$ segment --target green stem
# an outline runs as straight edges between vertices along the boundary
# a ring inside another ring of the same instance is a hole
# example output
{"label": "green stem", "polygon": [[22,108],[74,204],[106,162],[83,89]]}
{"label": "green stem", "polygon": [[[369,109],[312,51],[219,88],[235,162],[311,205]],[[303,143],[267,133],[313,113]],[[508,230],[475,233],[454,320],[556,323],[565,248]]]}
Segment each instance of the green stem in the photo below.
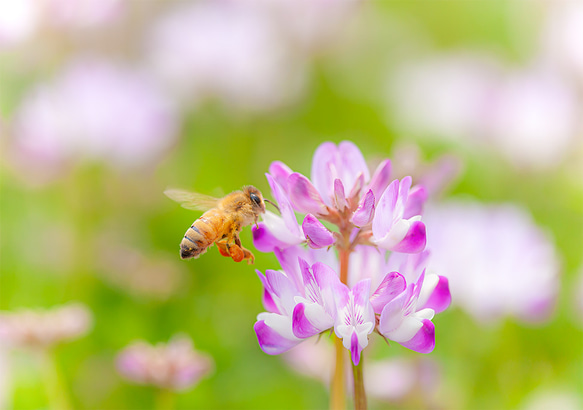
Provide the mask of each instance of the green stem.
{"label": "green stem", "polygon": [[362,354],[358,365],[354,365],[352,362],[353,373],[354,389],[354,404],[355,410],[367,410],[367,403],[365,391],[364,387],[363,372],[363,359]]}
{"label": "green stem", "polygon": [[158,388],[156,394],[156,410],[172,410],[174,407],[175,396],[173,391],[169,389],[163,388]]}
{"label": "green stem", "polygon": [[45,350],[41,352],[41,361],[45,385],[49,403],[49,408],[55,410],[71,410],[72,408],[69,398],[62,379],[59,373],[55,353],[51,350]]}

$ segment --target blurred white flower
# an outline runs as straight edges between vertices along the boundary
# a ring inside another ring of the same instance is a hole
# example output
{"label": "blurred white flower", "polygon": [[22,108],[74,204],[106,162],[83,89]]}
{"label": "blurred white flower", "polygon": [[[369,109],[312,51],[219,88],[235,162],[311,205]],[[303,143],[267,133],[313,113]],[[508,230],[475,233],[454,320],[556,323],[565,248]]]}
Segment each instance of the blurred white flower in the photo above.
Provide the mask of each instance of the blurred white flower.
{"label": "blurred white flower", "polygon": [[404,64],[389,76],[388,97],[393,113],[390,118],[403,132],[464,142],[484,138],[481,119],[488,108],[489,98],[495,87],[499,72],[498,64],[489,57],[461,53],[456,55],[428,58],[420,61]]}
{"label": "blurred white flower", "polygon": [[490,137],[497,148],[510,160],[520,167],[546,168],[559,164],[574,142],[580,117],[578,102],[573,86],[555,72],[539,68],[510,72],[500,83],[491,101],[490,114],[486,113],[484,128],[489,128]]}
{"label": "blurred white flower", "polygon": [[12,143],[15,154],[23,163],[20,168],[26,171],[28,166],[38,168],[41,173],[70,160],[85,159],[105,160],[123,168],[147,164],[158,158],[174,141],[177,131],[177,119],[172,105],[149,78],[129,68],[94,59],[81,59],[72,63],[50,83],[36,85],[25,97],[14,118]]}
{"label": "blurred white flower", "polygon": [[567,154],[574,141],[578,131],[580,106],[575,88],[551,68],[536,65],[513,70],[505,69],[495,61],[466,54],[458,54],[407,64],[390,77],[389,99],[394,115],[393,120],[401,132],[444,139],[450,139],[475,147],[488,145],[499,151],[518,167],[537,168],[542,169],[557,165]]}
{"label": "blurred white flower", "polygon": [[56,307],[46,310],[38,310],[24,309],[20,311],[10,312],[4,311],[0,313],[0,344],[12,347],[49,347],[64,341],[76,339],[86,334],[90,329],[92,322],[92,316],[90,310],[84,305],[80,303],[71,303],[66,305]]}
{"label": "blurred white flower", "polygon": [[29,39],[35,32],[38,24],[39,10],[35,0],[0,0],[0,50],[16,45]]}
{"label": "blurred white flower", "polygon": [[558,291],[560,267],[557,254],[552,243],[544,232],[536,226],[527,212],[517,207],[509,205],[486,205],[469,201],[450,201],[428,208],[424,217],[431,229],[427,233],[428,247],[431,251],[427,270],[448,277],[453,304],[463,308],[478,320],[493,321],[509,316],[530,322],[539,322],[548,319],[553,310]]}
{"label": "blurred white flower", "polygon": [[541,51],[542,57],[550,63],[554,63],[559,65],[568,72],[574,75],[583,85],[583,48],[581,40],[583,37],[583,3],[579,1],[552,1],[548,2],[549,10],[544,14],[547,18],[543,26],[540,41]]}
{"label": "blurred white flower", "polygon": [[245,4],[254,5],[261,8],[265,8],[277,25],[291,45],[304,53],[315,52],[329,44],[337,42],[353,18],[358,15],[363,4],[362,0],[280,0],[276,1],[268,0],[245,0]]}
{"label": "blurred white flower", "polygon": [[212,359],[208,356],[200,353],[195,350],[191,339],[184,335],[176,335],[167,343],[161,343],[154,346],[143,341],[137,341],[129,345],[117,357],[117,367],[120,373],[129,380],[141,384],[147,384],[174,390],[183,390],[191,388],[198,383],[201,378],[207,375],[212,371],[214,364]]}
{"label": "blurred white flower", "polygon": [[290,99],[298,90],[303,82],[303,63],[281,40],[274,22],[263,9],[235,1],[205,1],[179,3],[154,25],[147,45],[148,59],[153,71],[169,86],[180,99],[195,103],[210,97],[217,98],[226,105],[253,111],[273,108]]}

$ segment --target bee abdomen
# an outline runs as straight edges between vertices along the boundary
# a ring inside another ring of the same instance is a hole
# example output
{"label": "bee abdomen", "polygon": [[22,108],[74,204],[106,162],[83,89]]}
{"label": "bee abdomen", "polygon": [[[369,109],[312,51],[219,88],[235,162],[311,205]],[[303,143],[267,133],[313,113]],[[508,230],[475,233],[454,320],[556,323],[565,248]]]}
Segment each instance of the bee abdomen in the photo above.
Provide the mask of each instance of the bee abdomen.
{"label": "bee abdomen", "polygon": [[212,245],[217,238],[218,234],[217,226],[211,221],[214,219],[209,217],[213,215],[206,215],[210,212],[211,213],[214,211],[209,211],[195,221],[187,231],[180,245],[181,249],[180,255],[182,259],[196,258],[205,252],[210,245]]}

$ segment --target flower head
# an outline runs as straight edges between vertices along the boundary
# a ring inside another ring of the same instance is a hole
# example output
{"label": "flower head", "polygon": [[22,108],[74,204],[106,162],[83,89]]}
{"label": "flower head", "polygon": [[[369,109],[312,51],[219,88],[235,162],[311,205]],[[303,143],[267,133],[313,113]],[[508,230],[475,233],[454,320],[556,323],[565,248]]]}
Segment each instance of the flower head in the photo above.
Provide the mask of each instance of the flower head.
{"label": "flower head", "polygon": [[213,362],[211,358],[194,350],[191,339],[183,335],[176,335],[166,344],[151,345],[143,341],[134,342],[123,350],[118,356],[116,361],[119,372],[128,379],[139,384],[147,384],[174,390],[183,390],[191,388],[203,377],[212,372]]}
{"label": "flower head", "polygon": [[[492,322],[507,315],[528,321],[542,321],[550,316],[558,292],[560,267],[557,254],[547,234],[536,226],[527,212],[514,206],[504,205],[485,205],[471,201],[450,201],[429,209],[427,215],[429,223],[432,227],[429,243],[431,255],[427,263],[428,269],[433,272],[446,275],[456,304],[478,319]],[[453,252],[457,257],[451,258]]]}
{"label": "flower head", "polygon": [[44,348],[53,346],[64,341],[76,339],[88,333],[92,320],[91,312],[85,305],[78,303],[74,303],[45,310],[33,310],[29,309],[13,312],[0,312],[0,343],[16,347],[31,347]]}
{"label": "flower head", "polygon": [[[263,301],[267,311],[258,315],[255,330],[261,347],[267,354],[278,354],[289,350],[308,338],[332,330],[350,352],[353,364],[357,365],[373,331],[416,351],[426,353],[432,350],[435,343],[432,315],[449,307],[450,298],[447,278],[424,272],[429,252],[424,252],[426,241],[425,225],[421,220],[427,193],[423,186],[413,186],[410,176],[390,183],[391,161],[382,161],[372,176],[360,151],[352,142],[344,141],[337,145],[329,142],[320,145],[314,154],[310,179],[280,162],[273,162],[266,177],[281,210],[281,215],[270,214],[253,230],[255,243],[260,250],[274,252],[283,268],[279,271],[269,270],[259,275],[264,287]],[[302,225],[297,224],[296,213],[304,214]]]}

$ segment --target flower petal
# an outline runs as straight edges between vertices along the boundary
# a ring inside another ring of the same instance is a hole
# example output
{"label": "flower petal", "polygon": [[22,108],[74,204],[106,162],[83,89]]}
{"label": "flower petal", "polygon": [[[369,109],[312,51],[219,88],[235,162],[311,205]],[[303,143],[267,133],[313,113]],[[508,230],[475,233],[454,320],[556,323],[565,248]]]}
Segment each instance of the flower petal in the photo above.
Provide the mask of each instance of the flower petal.
{"label": "flower petal", "polygon": [[405,237],[395,246],[390,249],[396,252],[407,253],[420,253],[425,249],[426,245],[426,228],[424,223],[420,221],[414,221],[411,225]]}
{"label": "flower petal", "polygon": [[376,207],[375,215],[372,224],[372,230],[375,238],[384,238],[392,228],[393,224],[393,216],[398,196],[399,180],[394,180],[383,193]]}
{"label": "flower petal", "polygon": [[288,190],[288,178],[293,172],[287,165],[279,161],[275,161],[271,163],[269,169],[269,173],[278,184],[286,191]]}
{"label": "flower petal", "polygon": [[432,352],[435,346],[435,332],[434,325],[429,319],[424,319],[422,322],[422,326],[412,339],[406,342],[399,343],[405,347],[420,353],[428,353]]}
{"label": "flower petal", "polygon": [[262,222],[257,225],[252,227],[253,243],[258,250],[262,252],[273,252],[275,248],[284,248],[288,245],[286,243],[281,241],[274,236],[263,222]]}
{"label": "flower petal", "polygon": [[260,271],[256,270],[256,274],[257,273],[261,281],[264,288],[262,299],[263,304],[265,308],[268,312],[276,313],[280,313],[279,309],[273,298],[271,288],[265,276]]}
{"label": "flower petal", "polygon": [[300,303],[295,306],[292,317],[292,328],[294,336],[301,338],[306,338],[315,335],[332,327],[334,323],[333,319],[325,311],[323,307],[315,303]]}
{"label": "flower petal", "polygon": [[[289,321],[289,318],[280,315],[272,314],[261,314],[258,316],[267,315],[273,315],[265,320],[259,320],[255,323],[254,327],[260,347],[265,353],[272,355],[280,354],[290,349],[303,340],[295,337],[291,331],[291,325],[290,328],[290,332],[285,331],[286,320]],[[269,326],[266,321],[270,322]]]}
{"label": "flower petal", "polygon": [[302,229],[310,247],[316,249],[327,247],[334,243],[334,236],[317,218],[310,214],[308,214],[304,219],[302,225]]}
{"label": "flower petal", "polygon": [[343,211],[348,205],[346,201],[346,197],[344,187],[342,181],[339,179],[335,179],[334,182],[334,201],[336,209]]}
{"label": "flower petal", "polygon": [[354,365],[358,365],[360,360],[360,354],[362,350],[362,349],[359,345],[358,340],[358,336],[356,332],[353,332],[350,341],[351,339],[351,349],[350,347],[352,362],[353,360]]}
{"label": "flower petal", "polygon": [[410,189],[406,203],[403,218],[408,219],[412,217],[417,215],[421,215],[423,211],[423,206],[429,196],[425,187],[420,185],[418,185]]}
{"label": "flower petal", "polygon": [[343,141],[338,145],[339,158],[339,162],[338,166],[341,173],[341,178],[345,187],[352,190],[356,182],[356,179],[361,172],[364,177],[364,181],[370,181],[370,176],[369,171],[365,160],[361,152],[355,144],[349,141]]}
{"label": "flower petal", "polygon": [[[297,238],[301,238],[301,233],[293,209],[289,200],[281,185],[270,175],[265,174],[273,194],[279,206],[279,209],[284,222],[285,227],[291,236]],[[275,237],[281,237],[278,235],[274,232]],[[265,215],[268,215],[267,211]],[[264,220],[266,219],[264,215]]]}
{"label": "flower petal", "polygon": [[352,216],[351,221],[354,225],[358,227],[362,227],[368,224],[372,221],[375,211],[375,198],[372,189],[370,189],[361,200],[358,207],[355,211]]}
{"label": "flower petal", "polygon": [[434,309],[435,313],[439,313],[443,311],[448,308],[451,302],[451,294],[449,288],[448,279],[443,276],[438,276],[438,281],[432,292],[429,297],[426,303],[420,306],[422,308],[429,308]]}
{"label": "flower petal", "polygon": [[388,159],[386,159],[378,166],[374,173],[368,186],[368,189],[372,190],[375,197],[378,200],[387,187],[390,181],[391,171],[391,161]]}
{"label": "flower petal", "polygon": [[406,289],[406,282],[404,277],[397,272],[390,272],[385,277],[379,286],[370,298],[370,301],[373,307],[375,313],[380,314],[386,304],[392,300]]}
{"label": "flower petal", "polygon": [[[311,178],[315,187],[324,197],[326,201],[332,198],[333,181],[338,177],[336,167],[337,148],[335,144],[331,142],[323,142],[316,150],[312,159]],[[329,205],[333,205],[331,203],[325,202]]]}
{"label": "flower petal", "polygon": [[327,215],[328,213],[326,205],[323,201],[319,193],[309,180],[304,176],[298,173],[293,173],[288,177],[289,193],[292,204],[298,212],[311,213],[317,215]]}

